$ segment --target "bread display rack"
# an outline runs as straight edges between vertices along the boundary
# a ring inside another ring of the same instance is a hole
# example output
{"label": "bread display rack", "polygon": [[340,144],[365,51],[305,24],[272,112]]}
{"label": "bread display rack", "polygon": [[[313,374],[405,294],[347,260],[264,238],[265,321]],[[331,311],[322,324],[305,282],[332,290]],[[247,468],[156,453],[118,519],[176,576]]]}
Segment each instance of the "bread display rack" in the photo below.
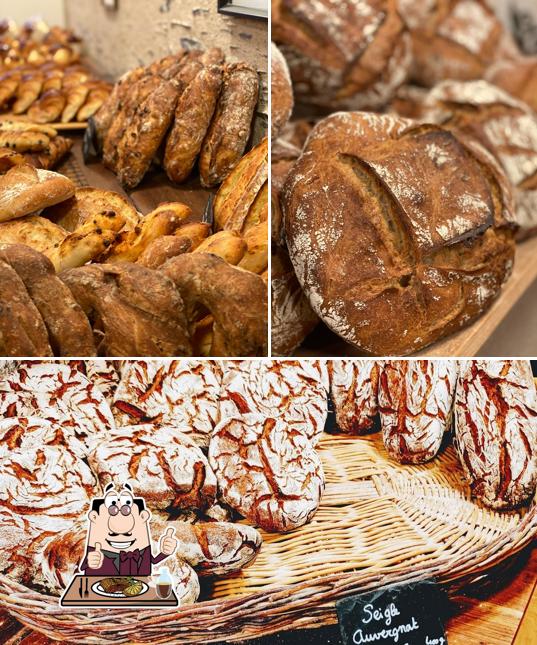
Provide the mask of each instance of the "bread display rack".
{"label": "bread display rack", "polygon": [[478,580],[529,544],[537,534],[537,504],[518,512],[497,513],[472,501],[453,447],[447,447],[435,461],[421,466],[402,466],[389,460],[383,448],[379,434],[362,437],[346,437],[324,434],[319,444],[327,485],[320,507],[310,524],[288,534],[263,534],[264,544],[255,562],[239,574],[222,579],[202,592],[202,601],[192,605],[158,612],[123,610],[106,611],[66,610],[59,607],[57,598],[40,594],[4,576],[0,576],[0,601],[12,616],[28,627],[51,637],[79,643],[117,642],[182,643],[233,641],[261,636],[284,630],[318,627],[336,622],[334,601],[384,585],[434,578],[451,593]]}

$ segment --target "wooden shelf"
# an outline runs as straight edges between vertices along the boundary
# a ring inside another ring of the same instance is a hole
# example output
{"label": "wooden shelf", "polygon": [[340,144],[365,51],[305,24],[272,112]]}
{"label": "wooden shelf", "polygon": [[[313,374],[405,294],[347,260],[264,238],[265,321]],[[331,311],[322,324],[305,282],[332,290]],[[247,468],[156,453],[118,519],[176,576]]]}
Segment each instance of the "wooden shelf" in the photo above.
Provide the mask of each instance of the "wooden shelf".
{"label": "wooden shelf", "polygon": [[[513,273],[500,295],[486,314],[485,314],[472,325],[422,350],[416,355],[432,357],[470,357],[478,355],[480,350],[505,318],[515,307],[524,294],[537,279],[537,236],[518,245],[517,248]],[[344,356],[357,357],[366,355],[347,343],[343,342],[323,326],[306,340],[304,346],[297,351],[299,356]],[[529,355],[537,353],[537,347],[532,351],[520,352],[515,355]],[[537,323],[537,302],[535,314]]]}

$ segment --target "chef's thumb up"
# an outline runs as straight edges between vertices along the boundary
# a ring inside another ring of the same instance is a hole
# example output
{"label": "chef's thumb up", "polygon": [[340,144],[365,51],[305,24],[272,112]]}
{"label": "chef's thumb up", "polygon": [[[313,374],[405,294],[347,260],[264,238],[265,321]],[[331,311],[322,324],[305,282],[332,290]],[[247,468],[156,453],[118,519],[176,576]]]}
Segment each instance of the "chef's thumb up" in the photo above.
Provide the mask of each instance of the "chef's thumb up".
{"label": "chef's thumb up", "polygon": [[175,530],[173,527],[169,527],[164,534],[161,539],[160,550],[164,555],[168,556],[174,553],[177,547],[177,541],[174,536]]}
{"label": "chef's thumb up", "polygon": [[89,568],[94,569],[99,569],[102,565],[104,556],[102,552],[102,547],[101,543],[97,542],[95,544],[95,550],[88,554],[88,558],[87,559]]}

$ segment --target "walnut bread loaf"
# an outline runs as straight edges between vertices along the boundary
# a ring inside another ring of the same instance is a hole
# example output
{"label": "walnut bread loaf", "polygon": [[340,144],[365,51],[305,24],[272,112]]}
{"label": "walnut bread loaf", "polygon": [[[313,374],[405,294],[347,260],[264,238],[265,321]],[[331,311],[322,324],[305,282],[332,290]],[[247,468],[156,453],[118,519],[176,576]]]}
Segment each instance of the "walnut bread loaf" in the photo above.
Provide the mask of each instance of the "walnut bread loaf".
{"label": "walnut bread loaf", "polygon": [[299,281],[319,317],[344,340],[374,355],[403,355],[415,352],[476,320],[493,303],[513,266],[515,222],[510,187],[494,157],[476,142],[464,143],[450,132],[437,125],[422,125],[389,115],[353,112],[333,114],[317,124],[310,134],[302,154],[289,173],[281,195],[287,245]]}

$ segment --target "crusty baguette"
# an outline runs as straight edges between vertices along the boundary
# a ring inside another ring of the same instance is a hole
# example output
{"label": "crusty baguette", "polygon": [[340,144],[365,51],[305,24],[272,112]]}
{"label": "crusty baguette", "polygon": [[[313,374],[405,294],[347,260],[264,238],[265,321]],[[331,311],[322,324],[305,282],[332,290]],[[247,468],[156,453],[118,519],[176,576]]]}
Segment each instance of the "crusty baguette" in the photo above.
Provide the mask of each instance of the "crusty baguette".
{"label": "crusty baguette", "polygon": [[220,231],[206,238],[193,252],[199,252],[210,253],[223,259],[230,264],[234,265],[238,265],[243,258],[247,249],[247,245],[244,239],[237,233],[233,231]]}
{"label": "crusty baguette", "polygon": [[20,217],[37,212],[46,207],[55,204],[71,197],[74,193],[75,187],[72,181],[66,177],[51,171],[36,169],[28,165],[22,165],[14,167],[0,178],[0,222]]}
{"label": "crusty baguette", "polygon": [[259,274],[263,273],[268,268],[268,226],[267,222],[260,222],[255,226],[248,230],[244,235],[244,241],[246,245],[246,251],[238,264],[238,266],[246,270]]}

